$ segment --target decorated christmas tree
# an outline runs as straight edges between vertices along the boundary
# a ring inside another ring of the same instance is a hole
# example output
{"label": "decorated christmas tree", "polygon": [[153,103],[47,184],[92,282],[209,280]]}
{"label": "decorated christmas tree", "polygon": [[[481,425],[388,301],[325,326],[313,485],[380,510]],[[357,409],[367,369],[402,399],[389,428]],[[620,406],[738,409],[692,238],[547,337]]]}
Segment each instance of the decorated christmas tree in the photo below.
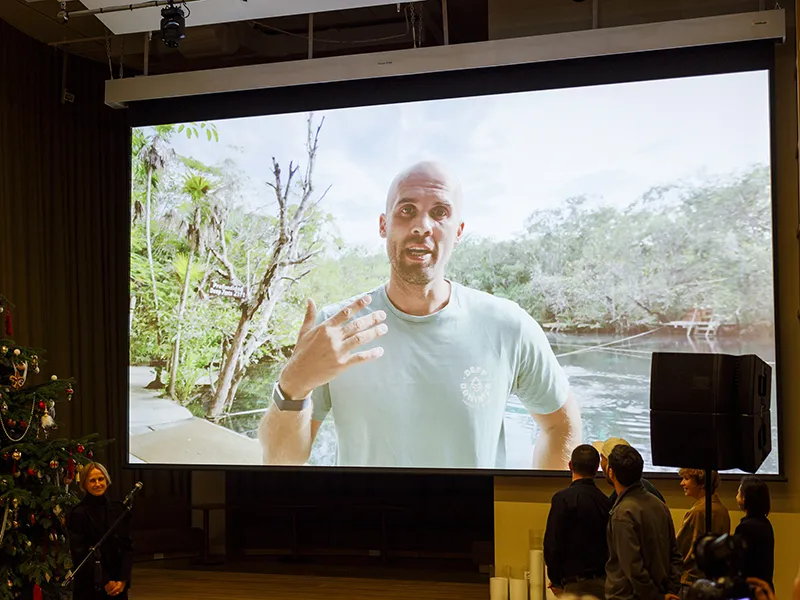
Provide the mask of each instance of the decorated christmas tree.
{"label": "decorated christmas tree", "polygon": [[71,440],[54,438],[56,402],[72,400],[74,381],[46,373],[41,350],[17,345],[12,339],[12,305],[0,294],[0,600],[32,598],[60,598],[66,595],[60,586],[72,564],[69,551],[65,518],[68,510],[80,500],[75,479],[78,466],[92,460],[95,436]]}

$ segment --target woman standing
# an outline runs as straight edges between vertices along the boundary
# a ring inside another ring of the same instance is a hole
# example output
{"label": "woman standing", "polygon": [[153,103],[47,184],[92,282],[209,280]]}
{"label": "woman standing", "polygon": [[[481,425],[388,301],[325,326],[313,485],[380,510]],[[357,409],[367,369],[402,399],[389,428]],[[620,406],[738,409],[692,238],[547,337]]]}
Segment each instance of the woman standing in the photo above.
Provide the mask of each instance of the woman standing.
{"label": "woman standing", "polygon": [[766,484],[755,476],[744,476],[741,481],[736,497],[737,505],[746,513],[736,528],[735,534],[742,537],[747,544],[747,548],[744,559],[743,573],[744,577],[754,577],[767,582],[774,591],[773,579],[774,565],[774,532],[768,517],[771,507],[769,490]]}
{"label": "woman standing", "polygon": [[[686,514],[677,534],[677,543],[679,551],[683,557],[683,572],[681,578],[682,589],[690,586],[703,575],[696,565],[694,550],[696,542],[707,533],[706,528],[705,471],[696,469],[681,469],[679,473],[681,477],[681,485],[686,496],[694,499],[694,504]],[[714,471],[711,479],[713,488],[712,503],[712,529],[711,534],[730,534],[731,524],[728,509],[723,505],[716,491],[720,483],[720,476]]]}
{"label": "woman standing", "polygon": [[91,549],[123,513],[127,513],[120,523],[100,548],[102,573],[101,590],[96,590],[94,558],[90,558],[74,579],[73,600],[92,600],[112,597],[118,600],[127,600],[133,560],[132,542],[130,536],[130,515],[122,503],[108,499],[106,492],[111,480],[104,465],[92,462],[86,465],[81,471],[79,483],[86,496],[73,508],[68,517],[69,542],[73,562],[76,568]]}

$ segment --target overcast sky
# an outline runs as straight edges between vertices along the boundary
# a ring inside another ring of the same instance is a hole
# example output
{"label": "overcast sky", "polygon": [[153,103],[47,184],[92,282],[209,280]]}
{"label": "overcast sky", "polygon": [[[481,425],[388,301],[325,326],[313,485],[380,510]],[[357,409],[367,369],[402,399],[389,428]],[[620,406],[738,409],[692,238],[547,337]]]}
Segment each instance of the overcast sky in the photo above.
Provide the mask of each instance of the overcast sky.
{"label": "overcast sky", "polygon": [[[479,97],[321,111],[316,116],[325,116],[315,177],[318,190],[332,185],[323,208],[334,214],[344,240],[372,249],[382,247],[377,225],[390,181],[400,169],[421,159],[445,161],[459,176],[465,188],[465,230],[500,239],[514,234],[533,210],[557,206],[572,195],[587,194],[598,202],[627,206],[653,186],[734,172],[758,164],[769,164],[770,140],[768,74],[764,71]],[[219,143],[176,136],[173,146],[180,153],[214,165],[231,158],[248,177],[243,201],[251,208],[270,205],[271,195],[266,185],[273,155],[286,167],[290,159],[305,162],[305,113],[217,121]]]}

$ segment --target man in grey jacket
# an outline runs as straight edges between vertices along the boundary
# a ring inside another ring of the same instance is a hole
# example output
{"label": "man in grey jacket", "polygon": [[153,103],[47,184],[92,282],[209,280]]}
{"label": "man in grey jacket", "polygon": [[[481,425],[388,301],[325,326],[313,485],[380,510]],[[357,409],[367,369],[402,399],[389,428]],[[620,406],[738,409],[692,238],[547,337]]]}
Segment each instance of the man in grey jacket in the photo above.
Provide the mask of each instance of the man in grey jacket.
{"label": "man in grey jacket", "polygon": [[678,600],[682,562],[677,546],[674,525],[669,510],[663,502],[645,490],[642,484],[643,460],[638,451],[630,446],[617,445],[608,457],[608,476],[619,496],[611,510],[607,534],[609,550],[609,559],[606,566],[605,600]]}

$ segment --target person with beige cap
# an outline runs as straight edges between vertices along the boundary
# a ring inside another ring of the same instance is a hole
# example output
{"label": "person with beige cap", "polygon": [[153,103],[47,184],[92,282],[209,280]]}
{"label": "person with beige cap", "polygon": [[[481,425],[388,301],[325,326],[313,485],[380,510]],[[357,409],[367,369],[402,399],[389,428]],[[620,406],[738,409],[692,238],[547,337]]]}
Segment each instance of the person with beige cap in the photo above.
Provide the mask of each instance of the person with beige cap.
{"label": "person with beige cap", "polygon": [[[607,482],[614,487],[608,476],[608,458],[615,447],[621,445],[630,447],[629,442],[622,438],[618,437],[611,437],[603,441],[596,441],[592,444],[598,451],[600,455],[600,466]],[[665,503],[665,499],[654,485],[642,477],[641,482],[644,489],[658,498]],[[617,499],[617,492],[615,488],[609,496],[613,506]]]}

